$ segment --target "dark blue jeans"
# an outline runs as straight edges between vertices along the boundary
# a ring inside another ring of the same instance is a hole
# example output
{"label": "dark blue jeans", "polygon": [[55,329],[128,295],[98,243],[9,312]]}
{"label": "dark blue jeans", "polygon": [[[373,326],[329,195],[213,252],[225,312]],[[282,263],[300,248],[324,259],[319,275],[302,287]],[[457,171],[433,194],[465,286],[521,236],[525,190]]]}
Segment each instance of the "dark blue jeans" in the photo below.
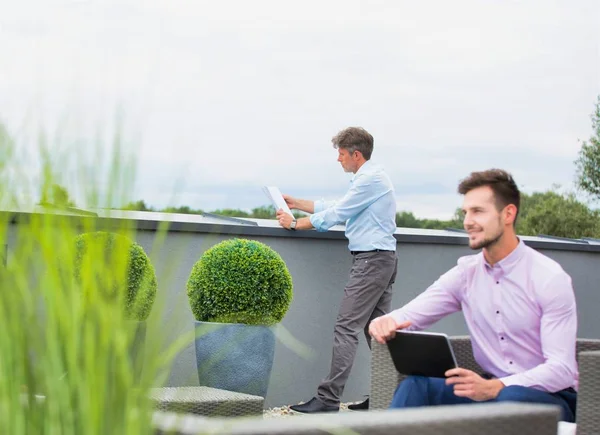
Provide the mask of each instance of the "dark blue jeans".
{"label": "dark blue jeans", "polygon": [[[479,403],[471,399],[456,396],[453,391],[453,385],[445,385],[445,379],[439,378],[431,378],[419,376],[409,376],[397,386],[390,408],[398,408],[443,405]],[[503,388],[497,398],[486,402],[505,402],[503,401],[538,403],[559,405],[562,410],[561,420],[574,423],[577,393],[572,389],[563,390],[556,393],[548,393],[528,387],[518,386],[508,386]]]}

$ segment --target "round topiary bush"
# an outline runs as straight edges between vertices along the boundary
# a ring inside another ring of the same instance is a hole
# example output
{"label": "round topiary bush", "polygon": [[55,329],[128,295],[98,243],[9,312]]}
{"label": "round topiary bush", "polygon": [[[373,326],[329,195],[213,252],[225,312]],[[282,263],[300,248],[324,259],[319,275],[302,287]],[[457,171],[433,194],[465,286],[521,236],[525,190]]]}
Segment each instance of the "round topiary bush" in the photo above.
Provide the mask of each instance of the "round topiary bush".
{"label": "round topiary bush", "polygon": [[193,267],[187,285],[187,292],[192,311],[197,321],[224,323],[239,323],[255,325],[272,325],[282,320],[290,305],[292,298],[292,280],[284,261],[273,249],[262,243],[256,241],[240,239],[234,239],[221,242],[206,251]]}
{"label": "round topiary bush", "polygon": [[124,304],[124,314],[127,319],[142,321],[146,320],[150,313],[156,296],[157,282],[154,268],[142,247],[125,236],[114,233],[100,231],[81,234],[75,238],[75,252],[74,271],[76,281],[82,283],[82,273],[94,277],[94,287],[100,289],[106,299],[111,300],[121,299]]}

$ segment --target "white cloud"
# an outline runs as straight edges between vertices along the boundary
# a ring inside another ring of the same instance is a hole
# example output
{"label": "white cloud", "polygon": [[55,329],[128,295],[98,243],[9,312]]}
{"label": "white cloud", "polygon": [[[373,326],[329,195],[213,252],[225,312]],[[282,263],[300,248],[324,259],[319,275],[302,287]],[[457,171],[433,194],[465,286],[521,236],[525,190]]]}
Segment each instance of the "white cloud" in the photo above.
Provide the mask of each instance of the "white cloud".
{"label": "white cloud", "polygon": [[0,22],[0,118],[23,137],[35,136],[21,133],[42,123],[52,130],[68,129],[72,141],[92,146],[99,125],[111,132],[117,107],[122,108],[128,142],[138,143],[138,181],[135,193],[158,206],[172,201],[175,189],[181,202],[198,208],[249,207],[263,203],[260,185],[277,184],[293,192],[341,196],[349,180],[339,167],[329,139],[346,125],[362,125],[376,137],[374,158],[385,164],[397,188],[399,204],[419,215],[444,216],[454,211],[456,182],[473,170],[499,165],[511,171],[525,188],[544,189],[556,182],[567,185],[572,180],[579,139],[587,138],[591,132],[589,117],[600,89],[599,32],[597,24],[600,6],[595,0],[482,2],[478,0],[434,1],[307,1],[299,4],[277,1],[70,1],[28,0],[1,7]]}

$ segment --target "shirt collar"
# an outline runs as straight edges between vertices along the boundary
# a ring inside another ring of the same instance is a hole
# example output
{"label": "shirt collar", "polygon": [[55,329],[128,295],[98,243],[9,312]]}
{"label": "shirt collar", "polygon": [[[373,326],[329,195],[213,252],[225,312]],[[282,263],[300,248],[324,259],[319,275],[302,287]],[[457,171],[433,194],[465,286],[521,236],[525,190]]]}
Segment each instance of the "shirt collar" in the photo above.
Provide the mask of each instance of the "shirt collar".
{"label": "shirt collar", "polygon": [[351,180],[352,181],[360,174],[366,172],[368,172],[372,165],[371,160],[367,160],[358,170],[353,176]]}
{"label": "shirt collar", "polygon": [[508,255],[497,263],[492,267],[485,259],[482,251],[482,260],[484,264],[487,269],[499,268],[502,272],[504,274],[510,273],[519,262],[523,256],[525,251],[525,246],[522,240],[519,238],[519,242],[516,248]]}

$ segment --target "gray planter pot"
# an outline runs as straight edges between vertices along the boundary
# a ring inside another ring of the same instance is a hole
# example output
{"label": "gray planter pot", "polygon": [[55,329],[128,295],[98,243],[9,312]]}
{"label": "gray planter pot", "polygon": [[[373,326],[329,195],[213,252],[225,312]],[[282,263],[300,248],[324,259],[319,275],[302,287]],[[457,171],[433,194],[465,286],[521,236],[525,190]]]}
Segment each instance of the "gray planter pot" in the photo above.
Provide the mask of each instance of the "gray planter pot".
{"label": "gray planter pot", "polygon": [[232,391],[266,397],[274,357],[275,339],[274,332],[270,327],[239,324],[224,324],[195,321],[195,328],[196,337],[195,342],[197,366],[200,385]]}

